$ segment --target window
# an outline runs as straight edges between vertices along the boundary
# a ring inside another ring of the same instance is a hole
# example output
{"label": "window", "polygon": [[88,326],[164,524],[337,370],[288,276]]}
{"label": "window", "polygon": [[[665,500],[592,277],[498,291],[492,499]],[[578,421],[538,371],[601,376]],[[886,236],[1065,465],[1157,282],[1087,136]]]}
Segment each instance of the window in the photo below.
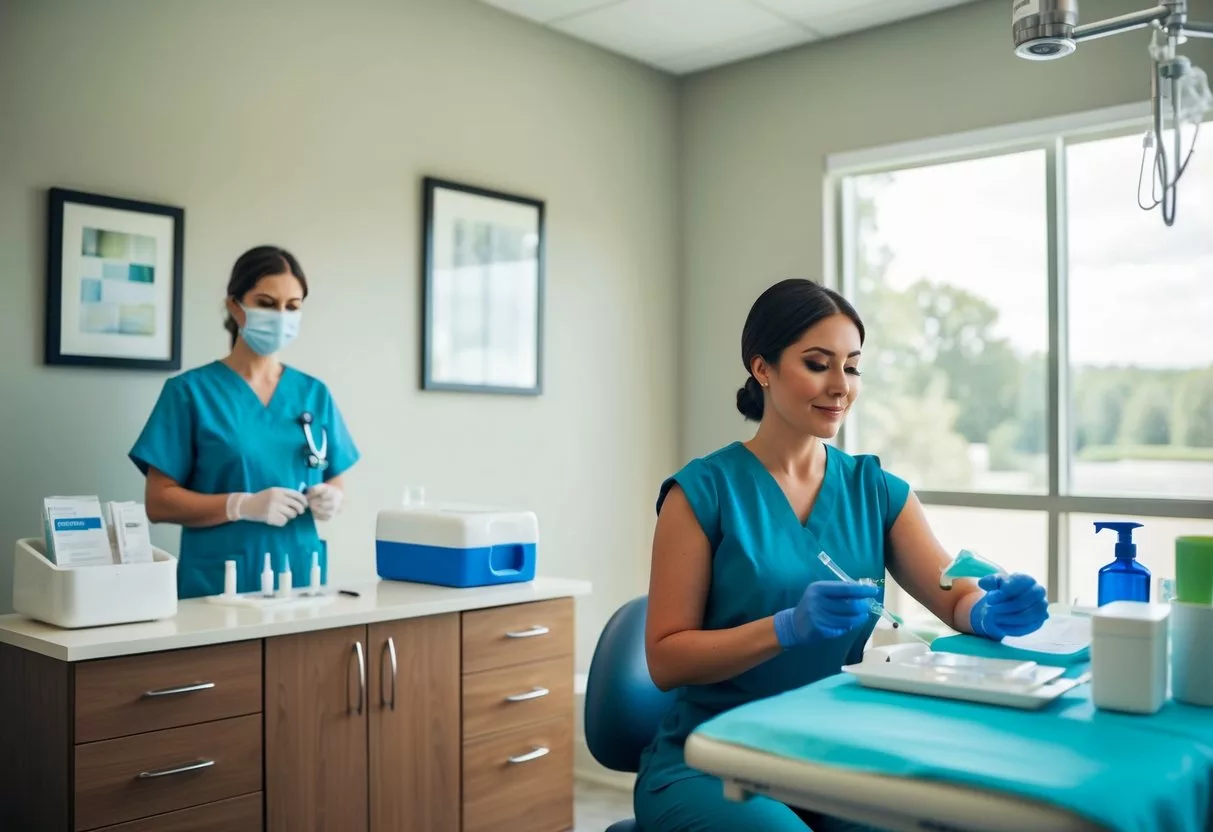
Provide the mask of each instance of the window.
{"label": "window", "polygon": [[[1119,117],[1115,125],[1088,119],[1080,129],[1057,123],[959,141],[831,158],[839,239],[838,285],[855,303],[866,323],[863,394],[841,440],[848,452],[880,454],[884,466],[912,482],[937,535],[950,552],[969,547],[1012,571],[1028,571],[1049,586],[1051,599],[1094,604],[1098,569],[1113,558],[1113,534],[1094,535],[1095,520],[1137,520],[1140,558],[1158,577],[1173,577],[1173,540],[1181,534],[1213,534],[1213,503],[1213,233],[1213,160],[1197,152],[1179,185],[1177,223],[1167,228],[1157,211],[1141,211],[1134,198],[1146,121]],[[890,585],[890,607],[912,616],[922,611],[908,596]]]}
{"label": "window", "polygon": [[1142,212],[1111,172],[1129,173],[1139,162],[1142,150],[1139,135],[1069,145],[1066,152],[1069,252],[1069,335],[1071,484],[1073,493],[1173,498],[1213,498],[1213,178],[1213,167],[1206,154],[1196,157],[1180,182],[1179,213],[1175,226],[1166,228],[1155,212]]}

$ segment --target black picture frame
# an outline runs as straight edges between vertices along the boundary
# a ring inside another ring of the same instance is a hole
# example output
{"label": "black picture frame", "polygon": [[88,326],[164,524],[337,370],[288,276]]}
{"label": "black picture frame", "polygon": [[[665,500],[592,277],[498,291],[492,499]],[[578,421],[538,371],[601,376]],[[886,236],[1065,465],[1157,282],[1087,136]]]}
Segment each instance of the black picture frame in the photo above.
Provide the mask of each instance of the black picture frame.
{"label": "black picture frame", "polygon": [[[543,393],[543,334],[546,257],[545,200],[472,185],[428,175],[422,179],[422,313],[421,386],[422,390],[532,396]],[[515,296],[494,300],[489,287],[494,284],[499,296],[502,285],[513,284]],[[459,339],[480,338],[479,346],[460,348]],[[471,300],[455,297],[462,290]]]}
{"label": "black picture frame", "polygon": [[59,365],[169,371],[181,369],[185,211],[179,207],[54,187],[47,191],[47,246],[44,362],[48,365]]}

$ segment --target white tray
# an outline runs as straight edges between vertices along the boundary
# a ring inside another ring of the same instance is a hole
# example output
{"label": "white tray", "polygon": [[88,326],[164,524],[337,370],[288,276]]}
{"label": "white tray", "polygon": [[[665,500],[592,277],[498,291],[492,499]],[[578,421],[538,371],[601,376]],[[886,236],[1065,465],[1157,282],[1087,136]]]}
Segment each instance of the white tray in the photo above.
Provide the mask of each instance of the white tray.
{"label": "white tray", "polygon": [[1016,680],[991,679],[980,681],[965,679],[949,679],[921,667],[904,663],[904,658],[927,650],[923,646],[921,650],[907,651],[892,655],[869,651],[861,663],[842,667],[843,672],[853,675],[864,687],[942,698],[969,701],[1028,710],[1039,709],[1087,679],[1086,675],[1075,678],[1061,678],[1067,668],[1042,665],[1036,665],[1027,676]]}
{"label": "white tray", "polygon": [[248,607],[269,610],[281,610],[324,606],[333,603],[336,599],[335,593],[322,590],[322,595],[305,595],[303,589],[295,589],[289,597],[266,597],[259,592],[243,593],[232,596],[218,595],[204,597],[207,603],[228,606]]}
{"label": "white tray", "polygon": [[17,540],[15,548],[13,582],[13,607],[16,612],[36,620],[66,629],[82,628],[149,621],[174,617],[177,611],[177,561],[172,555],[153,546],[153,562],[62,567],[45,558],[45,542],[37,537]]}

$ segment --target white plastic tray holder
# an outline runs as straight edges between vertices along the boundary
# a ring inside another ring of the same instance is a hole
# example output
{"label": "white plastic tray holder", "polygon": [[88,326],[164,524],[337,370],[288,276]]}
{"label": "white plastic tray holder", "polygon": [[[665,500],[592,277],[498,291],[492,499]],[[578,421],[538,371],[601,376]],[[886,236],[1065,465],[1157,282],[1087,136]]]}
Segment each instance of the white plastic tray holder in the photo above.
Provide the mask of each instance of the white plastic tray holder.
{"label": "white plastic tray holder", "polygon": [[177,560],[170,554],[153,546],[153,562],[86,566],[67,568],[54,564],[45,557],[45,542],[38,537],[17,540],[15,549],[13,584],[13,607],[16,612],[39,621],[66,629],[71,629],[150,621],[174,617],[177,612]]}
{"label": "white plastic tray holder", "polygon": [[[1040,709],[1075,686],[1086,682],[1086,677],[1062,678],[1067,668],[1013,661],[932,653],[923,645],[905,644],[867,650],[860,663],[842,667],[842,671],[852,675],[865,687],[950,699],[957,699],[1028,710]],[[931,662],[921,663],[926,657],[956,659],[956,672],[949,672]]]}

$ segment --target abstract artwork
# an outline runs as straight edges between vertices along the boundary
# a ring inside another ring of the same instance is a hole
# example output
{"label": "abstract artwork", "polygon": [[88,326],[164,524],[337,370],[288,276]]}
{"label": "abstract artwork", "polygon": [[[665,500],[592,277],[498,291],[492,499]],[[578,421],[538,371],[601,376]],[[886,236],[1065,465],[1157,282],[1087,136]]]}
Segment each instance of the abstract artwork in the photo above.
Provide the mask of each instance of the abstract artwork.
{"label": "abstract artwork", "polygon": [[180,369],[184,212],[182,208],[54,188],[49,191],[46,337],[46,363],[168,370]]}
{"label": "abstract artwork", "polygon": [[542,391],[542,319],[545,241],[543,201],[427,177],[423,181],[424,296],[422,389],[536,395]]}

